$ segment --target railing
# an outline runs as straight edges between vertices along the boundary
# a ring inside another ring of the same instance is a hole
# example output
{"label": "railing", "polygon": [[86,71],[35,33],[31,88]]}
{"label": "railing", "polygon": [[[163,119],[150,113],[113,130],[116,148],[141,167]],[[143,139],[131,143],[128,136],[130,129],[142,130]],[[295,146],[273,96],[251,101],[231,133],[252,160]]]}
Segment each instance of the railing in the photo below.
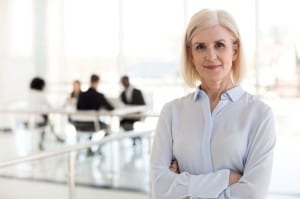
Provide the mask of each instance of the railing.
{"label": "railing", "polygon": [[[75,172],[74,168],[75,154],[74,152],[91,147],[91,146],[103,144],[117,140],[139,136],[143,137],[150,136],[153,131],[144,131],[127,133],[129,132],[127,130],[126,133],[111,133],[113,132],[117,132],[120,130],[115,131],[110,128],[110,136],[105,137],[100,140],[73,146],[67,146],[56,150],[48,151],[19,158],[11,160],[1,161],[0,164],[0,168],[6,167],[29,161],[37,160],[47,158],[64,154],[68,152],[68,180],[67,180],[69,192],[69,199],[75,199]],[[125,116],[128,118],[130,117],[134,118],[139,117],[158,117],[158,114],[145,112],[149,110],[149,106],[126,106],[116,109],[113,111],[82,111],[63,109],[38,110],[18,109],[8,109],[1,107],[0,112],[2,114],[21,114],[28,115],[29,123],[29,129],[34,129],[35,120],[34,116],[44,114],[56,114],[68,116],[76,115],[79,116],[91,116],[95,120],[99,121],[97,118],[101,116],[105,116],[113,118],[119,118]]]}
{"label": "railing", "polygon": [[[98,117],[102,116],[106,117],[110,117],[111,119],[116,118],[124,117],[129,118],[141,118],[158,117],[159,113],[148,112],[151,108],[146,105],[136,105],[130,106],[126,105],[115,109],[116,110],[110,111],[102,110],[98,111],[92,110],[77,110],[73,107],[74,108],[63,108],[43,110],[34,110],[26,108],[12,108],[0,107],[0,114],[22,115],[23,120],[26,116],[26,121],[28,121],[28,125],[29,129],[33,130],[38,116],[44,114],[50,115],[52,114],[56,114],[64,116],[73,117],[73,116],[81,118],[79,121],[87,117],[91,118],[89,120],[94,122],[96,127],[98,126]],[[111,132],[114,129],[110,129]]]}
{"label": "railing", "polygon": [[[42,114],[50,114],[52,113],[57,114],[68,115],[77,114],[81,115],[102,116],[125,116],[125,114],[127,118],[128,115],[134,117],[141,116],[152,117],[156,117],[159,115],[156,113],[145,113],[145,111],[149,111],[150,107],[146,105],[136,105],[132,106],[126,106],[118,108],[112,111],[100,110],[101,111],[87,110],[77,110],[59,109],[39,110],[31,110],[24,108],[25,109],[16,108],[18,109],[12,108],[8,109],[6,108],[0,107],[0,113],[22,114],[31,114],[35,115]],[[142,112],[140,113],[135,113],[137,112]]]}
{"label": "railing", "polygon": [[93,141],[88,143],[80,144],[74,146],[70,146],[62,147],[62,148],[50,151],[46,151],[41,153],[30,155],[18,158],[11,160],[1,161],[0,164],[0,168],[8,167],[14,165],[22,163],[29,161],[32,161],[51,157],[61,155],[67,153],[68,153],[68,179],[67,181],[69,193],[69,199],[75,199],[75,168],[74,170],[75,153],[73,152],[77,151],[91,147],[91,146],[103,144],[110,142],[127,138],[136,137],[136,136],[147,137],[151,136],[153,131],[148,130],[150,131],[146,131],[134,132],[128,133],[128,131],[125,133],[119,133],[108,136],[99,141]]}

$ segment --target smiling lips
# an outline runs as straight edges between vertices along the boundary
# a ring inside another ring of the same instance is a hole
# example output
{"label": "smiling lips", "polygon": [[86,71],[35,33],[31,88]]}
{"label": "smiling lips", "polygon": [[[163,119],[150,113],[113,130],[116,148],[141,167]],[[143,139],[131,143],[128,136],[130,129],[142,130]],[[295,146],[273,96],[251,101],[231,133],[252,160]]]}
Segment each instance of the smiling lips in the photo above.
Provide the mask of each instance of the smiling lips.
{"label": "smiling lips", "polygon": [[213,70],[217,69],[221,67],[221,65],[205,65],[204,68],[206,69]]}

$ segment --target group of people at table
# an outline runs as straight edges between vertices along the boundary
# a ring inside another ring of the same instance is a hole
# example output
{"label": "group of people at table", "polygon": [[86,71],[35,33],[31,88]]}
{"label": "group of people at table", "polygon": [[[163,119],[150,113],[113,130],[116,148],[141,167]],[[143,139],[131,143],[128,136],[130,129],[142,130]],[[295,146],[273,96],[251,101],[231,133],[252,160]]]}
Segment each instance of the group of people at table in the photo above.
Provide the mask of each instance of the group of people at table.
{"label": "group of people at table", "polygon": [[[67,104],[73,106],[79,111],[88,111],[90,110],[95,111],[104,110],[111,111],[115,109],[114,105],[110,100],[105,97],[105,95],[97,90],[100,82],[100,77],[96,74],[92,74],[90,77],[90,83],[89,87],[86,91],[82,91],[81,86],[81,82],[78,80],[73,81],[73,89],[68,98]],[[36,77],[31,80],[30,87],[30,91],[28,103],[30,110],[38,110],[36,111],[51,109],[51,106],[45,94],[44,89],[46,85],[45,80],[39,77]],[[146,105],[143,94],[141,90],[134,87],[130,84],[129,76],[125,75],[121,77],[120,81],[124,89],[120,94],[120,100],[123,104],[128,105]],[[77,121],[70,117],[69,120],[74,125],[77,130],[86,131],[95,131],[95,121]],[[120,119],[120,126],[126,131],[133,130],[134,123],[140,119],[138,118],[127,118],[125,117]],[[36,126],[44,126],[49,124],[49,119],[47,113],[39,116],[36,122]],[[108,128],[108,124],[107,124],[99,119],[97,125],[100,129],[105,130]],[[42,151],[44,148],[44,142],[45,130],[41,134],[41,138],[40,140],[39,147]],[[133,145],[135,145],[138,138],[133,138]],[[57,136],[57,140],[63,142],[63,140],[56,135]]]}

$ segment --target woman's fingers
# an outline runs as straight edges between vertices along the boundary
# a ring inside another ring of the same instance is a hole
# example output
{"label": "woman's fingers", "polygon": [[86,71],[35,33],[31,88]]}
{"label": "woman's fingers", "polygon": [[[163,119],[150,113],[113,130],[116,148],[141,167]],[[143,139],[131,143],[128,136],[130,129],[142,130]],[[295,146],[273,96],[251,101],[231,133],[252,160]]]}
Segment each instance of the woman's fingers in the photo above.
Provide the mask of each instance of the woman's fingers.
{"label": "woman's fingers", "polygon": [[179,173],[179,169],[178,164],[176,160],[174,160],[171,162],[170,169],[170,170],[176,173]]}

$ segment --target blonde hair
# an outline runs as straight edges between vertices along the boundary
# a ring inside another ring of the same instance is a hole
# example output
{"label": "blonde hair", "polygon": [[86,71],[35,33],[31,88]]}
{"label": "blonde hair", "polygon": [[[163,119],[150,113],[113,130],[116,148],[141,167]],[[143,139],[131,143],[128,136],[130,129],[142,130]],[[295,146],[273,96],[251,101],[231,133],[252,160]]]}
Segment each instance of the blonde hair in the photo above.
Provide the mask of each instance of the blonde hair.
{"label": "blonde hair", "polygon": [[233,17],[227,12],[223,10],[216,10],[204,9],[194,14],[190,21],[186,30],[184,41],[183,50],[183,75],[185,80],[188,85],[192,87],[197,86],[197,81],[201,81],[200,77],[192,61],[191,48],[191,43],[192,39],[196,34],[205,29],[216,25],[220,25],[227,29],[232,35],[234,39],[233,43],[238,45],[238,55],[237,59],[233,62],[232,71],[232,78],[234,83],[238,83],[241,79],[242,67],[244,60],[242,47],[240,34],[236,23]]}

